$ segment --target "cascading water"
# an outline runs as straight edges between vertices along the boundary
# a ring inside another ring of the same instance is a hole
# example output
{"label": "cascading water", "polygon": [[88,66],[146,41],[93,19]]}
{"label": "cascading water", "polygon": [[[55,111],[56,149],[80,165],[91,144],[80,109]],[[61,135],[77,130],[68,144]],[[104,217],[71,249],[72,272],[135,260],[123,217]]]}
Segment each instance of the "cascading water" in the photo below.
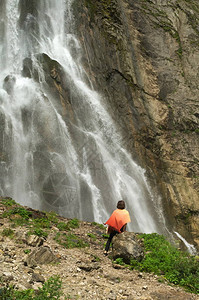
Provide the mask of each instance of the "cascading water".
{"label": "cascading water", "polygon": [[[0,62],[1,69],[0,82],[0,117],[1,131],[0,135],[1,143],[0,154],[1,158],[0,171],[1,180],[0,185],[0,194],[10,196],[22,204],[41,209],[54,210],[63,215],[71,218],[75,217],[91,221],[104,222],[115,207],[117,201],[121,199],[125,200],[132,219],[129,229],[144,232],[162,232],[160,224],[164,225],[164,220],[158,202],[151,193],[144,174],[144,170],[137,165],[120,143],[121,138],[113,121],[104,107],[103,100],[92,88],[92,84],[80,63],[81,57],[81,49],[73,31],[73,17],[71,11],[71,0],[45,0],[32,2],[25,0],[7,0],[2,3],[1,22],[3,26]],[[73,110],[73,121],[63,115],[52,91],[46,83],[46,75],[38,57],[48,58],[49,62],[55,62],[63,68],[71,106]],[[23,71],[25,59],[30,59],[36,76],[24,77]]]}

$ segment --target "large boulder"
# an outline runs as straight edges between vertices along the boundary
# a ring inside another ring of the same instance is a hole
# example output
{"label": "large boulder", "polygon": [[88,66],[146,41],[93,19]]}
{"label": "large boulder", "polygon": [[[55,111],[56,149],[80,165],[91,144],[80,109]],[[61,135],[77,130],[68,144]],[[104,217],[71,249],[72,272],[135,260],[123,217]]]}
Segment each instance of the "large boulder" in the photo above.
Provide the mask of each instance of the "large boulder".
{"label": "large boulder", "polygon": [[125,263],[129,264],[132,258],[140,261],[143,259],[144,255],[144,250],[141,241],[138,237],[138,235],[132,232],[124,232],[122,233],[117,235],[113,238],[112,245],[112,255],[114,259],[118,258],[122,258]]}
{"label": "large boulder", "polygon": [[38,247],[40,248],[36,248],[28,257],[25,262],[25,266],[26,265],[30,267],[35,267],[39,264],[46,264],[51,263],[57,261],[57,259],[55,255],[53,253],[49,247]]}

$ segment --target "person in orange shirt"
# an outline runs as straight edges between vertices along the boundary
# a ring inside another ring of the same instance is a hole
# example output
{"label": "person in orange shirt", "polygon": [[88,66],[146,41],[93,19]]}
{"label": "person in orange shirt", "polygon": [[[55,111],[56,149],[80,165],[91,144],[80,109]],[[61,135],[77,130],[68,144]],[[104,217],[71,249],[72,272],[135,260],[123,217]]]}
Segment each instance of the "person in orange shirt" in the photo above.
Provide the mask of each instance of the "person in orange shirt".
{"label": "person in orange shirt", "polygon": [[112,239],[116,234],[126,231],[126,227],[127,223],[131,222],[130,215],[129,217],[129,213],[125,208],[125,203],[123,200],[119,200],[117,204],[117,209],[113,211],[112,215],[110,217],[105,224],[109,225],[108,226],[108,233],[110,234],[105,247],[104,255],[107,255],[109,250]]}

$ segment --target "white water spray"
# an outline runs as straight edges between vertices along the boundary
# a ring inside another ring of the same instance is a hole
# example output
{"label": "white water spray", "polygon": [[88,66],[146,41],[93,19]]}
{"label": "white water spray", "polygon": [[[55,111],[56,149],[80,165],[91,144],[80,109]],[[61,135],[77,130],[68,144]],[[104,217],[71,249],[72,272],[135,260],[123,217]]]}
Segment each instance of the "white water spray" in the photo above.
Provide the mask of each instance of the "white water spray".
{"label": "white water spray", "polygon": [[[145,232],[162,232],[164,224],[160,205],[152,193],[145,177],[145,171],[135,163],[121,144],[122,137],[118,133],[114,122],[104,107],[101,97],[92,89],[92,85],[85,71],[81,65],[81,47],[73,32],[73,17],[70,7],[73,1],[55,0],[45,0],[39,1],[29,10],[28,6],[22,9],[20,0],[9,0],[6,4],[6,14],[10,15],[10,20],[7,24],[3,41],[8,44],[12,39],[12,47],[1,46],[1,53],[5,58],[5,62],[1,61],[1,67],[4,71],[0,78],[1,83],[0,98],[0,114],[3,131],[1,138],[3,142],[1,151],[2,155],[0,170],[1,177],[0,188],[1,194],[11,196],[20,203],[31,206],[35,208],[53,210],[67,217],[75,217],[92,221],[104,222],[115,207],[117,201],[121,199],[125,200],[132,219],[131,230]],[[44,53],[50,61],[54,61],[61,66],[64,72],[70,96],[70,102],[73,112],[73,120],[66,117],[61,113],[62,107],[58,102],[52,91],[46,82],[46,75],[37,56],[44,57]],[[37,81],[32,78],[25,78],[20,74],[23,67],[23,62],[26,58],[30,59],[38,77]]]}
{"label": "white water spray", "polygon": [[174,231],[174,232],[181,241],[183,242],[186,247],[188,252],[192,255],[196,255],[197,253],[197,251],[195,247],[187,242],[178,232]]}

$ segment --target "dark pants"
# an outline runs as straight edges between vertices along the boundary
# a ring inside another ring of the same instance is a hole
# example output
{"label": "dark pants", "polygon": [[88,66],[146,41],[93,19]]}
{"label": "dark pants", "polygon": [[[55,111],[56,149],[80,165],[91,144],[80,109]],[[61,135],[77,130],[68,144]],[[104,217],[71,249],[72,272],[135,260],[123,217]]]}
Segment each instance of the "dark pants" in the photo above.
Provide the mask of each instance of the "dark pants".
{"label": "dark pants", "polygon": [[105,251],[107,251],[107,253],[110,247],[111,242],[114,236],[120,232],[114,231],[113,230],[110,234],[105,247]]}
{"label": "dark pants", "polygon": [[[105,247],[105,251],[107,251],[107,253],[110,247],[111,242],[114,236],[120,232],[114,230],[114,231],[111,232],[108,239]],[[126,229],[126,224],[119,230],[122,232],[124,232]]]}

